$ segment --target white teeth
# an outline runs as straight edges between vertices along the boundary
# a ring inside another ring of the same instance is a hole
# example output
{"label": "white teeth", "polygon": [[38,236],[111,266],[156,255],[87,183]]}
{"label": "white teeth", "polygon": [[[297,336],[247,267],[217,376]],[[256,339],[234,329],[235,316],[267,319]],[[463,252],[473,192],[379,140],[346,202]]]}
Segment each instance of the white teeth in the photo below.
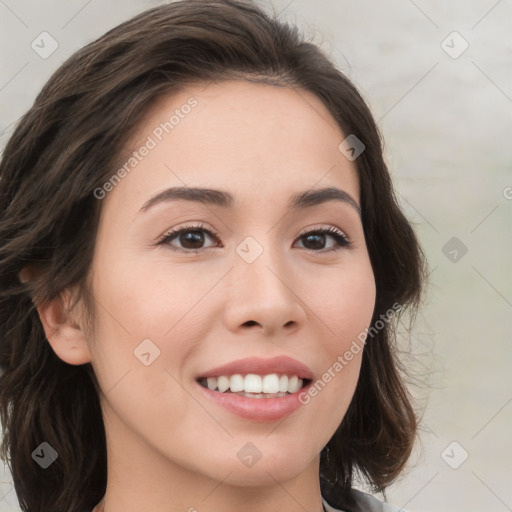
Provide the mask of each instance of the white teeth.
{"label": "white teeth", "polygon": [[293,393],[297,392],[302,386],[302,380],[298,379],[298,377],[294,375],[289,379],[288,386],[288,392]]}
{"label": "white teeth", "polygon": [[279,380],[279,392],[287,392],[288,390],[288,376],[286,375],[282,375]]}
{"label": "white teeth", "polygon": [[263,377],[262,385],[262,389],[263,393],[275,393],[279,392],[279,378],[277,374],[270,374],[272,375],[267,375]]}
{"label": "white teeth", "polygon": [[230,377],[230,390],[233,392],[240,392],[244,390],[244,378],[241,374],[236,374]]}
{"label": "white teeth", "polygon": [[289,394],[295,393],[301,389],[304,381],[296,375],[285,375],[271,374],[263,376],[252,374],[244,376],[240,374],[229,376],[208,377],[202,380],[202,384],[211,390],[222,392],[228,391],[253,398],[270,398],[282,396]]}
{"label": "white teeth", "polygon": [[217,385],[219,392],[223,392],[229,389],[230,383],[229,378],[226,376],[219,376],[217,380]]}
{"label": "white teeth", "polygon": [[262,393],[262,377],[258,375],[252,374],[247,374],[244,380],[244,391],[251,393]]}

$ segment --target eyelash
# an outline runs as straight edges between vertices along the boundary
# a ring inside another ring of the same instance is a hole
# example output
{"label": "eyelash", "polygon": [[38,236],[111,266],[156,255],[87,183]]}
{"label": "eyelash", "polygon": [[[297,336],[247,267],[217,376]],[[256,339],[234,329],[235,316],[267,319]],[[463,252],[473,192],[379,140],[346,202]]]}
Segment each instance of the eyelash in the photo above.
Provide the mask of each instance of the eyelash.
{"label": "eyelash", "polygon": [[[164,234],[158,241],[156,245],[162,245],[167,244],[170,249],[177,252],[191,253],[195,253],[195,254],[207,251],[215,247],[211,247],[202,249],[186,249],[176,248],[169,244],[169,242],[184,232],[195,231],[203,231],[208,234],[208,236],[217,241],[219,241],[218,236],[202,224],[200,225],[188,225]],[[352,245],[352,242],[340,231],[332,226],[328,228],[320,228],[309,231],[301,235],[298,239],[300,239],[308,235],[315,234],[329,234],[336,240],[338,247],[323,250],[305,249],[316,253],[326,253],[334,251],[338,251],[342,248],[346,248]]]}

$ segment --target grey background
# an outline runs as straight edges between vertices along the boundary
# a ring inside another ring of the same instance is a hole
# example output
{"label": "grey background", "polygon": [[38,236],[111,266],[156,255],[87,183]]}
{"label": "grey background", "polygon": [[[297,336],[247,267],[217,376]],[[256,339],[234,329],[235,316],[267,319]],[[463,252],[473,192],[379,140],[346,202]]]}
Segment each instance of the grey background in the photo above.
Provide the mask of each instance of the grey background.
{"label": "grey background", "polygon": [[[419,383],[411,383],[411,390],[425,409],[420,440],[406,475],[387,492],[389,501],[410,511],[512,511],[512,451],[510,439],[512,420],[511,342],[512,282],[510,277],[512,200],[511,146],[512,120],[512,4],[511,0],[459,1],[393,0],[386,2],[375,0],[272,0],[276,12],[310,32],[363,92],[385,137],[387,158],[401,205],[417,231],[430,263],[430,286],[409,347],[414,357],[404,355],[407,366],[418,376]],[[3,148],[17,119],[30,105],[50,74],[73,52],[123,20],[160,2],[87,0],[56,1],[0,0],[0,143]],[[0,485],[0,512],[19,510],[7,471]],[[59,43],[55,52],[44,60],[30,46],[44,30]],[[470,47],[457,58],[451,57],[463,49],[464,39]]]}

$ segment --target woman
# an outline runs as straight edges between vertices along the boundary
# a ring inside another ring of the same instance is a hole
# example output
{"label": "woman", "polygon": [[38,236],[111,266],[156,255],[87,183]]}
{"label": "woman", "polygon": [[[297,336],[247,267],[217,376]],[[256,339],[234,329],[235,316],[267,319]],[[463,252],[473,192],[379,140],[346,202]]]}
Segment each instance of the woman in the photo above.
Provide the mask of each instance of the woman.
{"label": "woman", "polygon": [[418,306],[424,277],[424,258],[413,230],[396,204],[375,121],[358,92],[321,52],[291,27],[271,18],[251,2],[232,0],[186,0],[151,9],[120,25],[73,55],[49,80],[7,144],[1,165],[0,272],[1,416],[4,433],[2,458],[8,459],[20,505],[26,511],[165,512],[172,510],[317,511],[388,510],[380,501],[353,488],[354,478],[360,474],[375,491],[384,491],[402,471],[415,441],[417,420],[398,367],[392,335],[401,313]]}

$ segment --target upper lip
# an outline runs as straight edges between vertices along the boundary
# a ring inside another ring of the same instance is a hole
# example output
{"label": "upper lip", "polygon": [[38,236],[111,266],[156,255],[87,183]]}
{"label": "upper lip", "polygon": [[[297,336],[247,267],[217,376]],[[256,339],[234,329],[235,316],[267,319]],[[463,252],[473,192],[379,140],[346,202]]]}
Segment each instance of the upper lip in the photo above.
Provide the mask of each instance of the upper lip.
{"label": "upper lip", "polygon": [[279,356],[272,358],[265,358],[255,357],[237,360],[209,370],[200,374],[197,378],[203,378],[225,376],[239,374],[245,375],[249,374],[264,375],[272,374],[291,375],[296,375],[302,379],[313,379],[313,373],[309,367],[302,363],[294,359],[287,356]]}

